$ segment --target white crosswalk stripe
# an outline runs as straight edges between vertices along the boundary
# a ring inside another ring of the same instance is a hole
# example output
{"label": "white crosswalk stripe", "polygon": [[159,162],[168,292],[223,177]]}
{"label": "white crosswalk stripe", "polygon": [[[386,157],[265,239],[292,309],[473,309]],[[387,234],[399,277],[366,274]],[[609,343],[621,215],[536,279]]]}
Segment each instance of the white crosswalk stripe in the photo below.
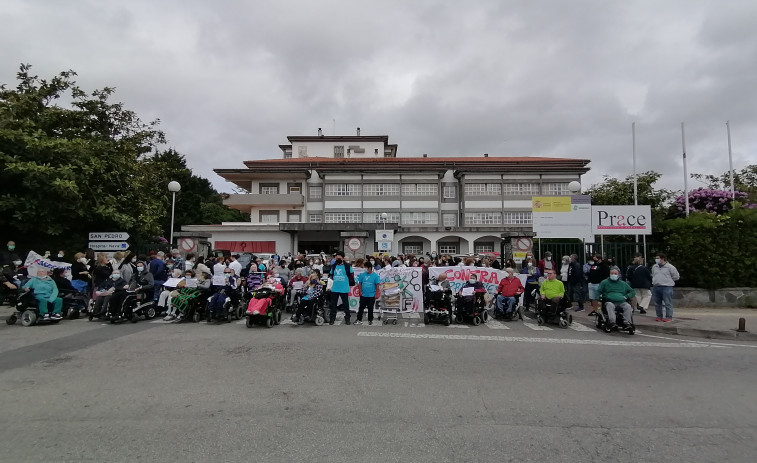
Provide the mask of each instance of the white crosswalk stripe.
{"label": "white crosswalk stripe", "polygon": [[496,320],[490,319],[486,324],[487,327],[491,329],[500,330],[508,330],[511,328],[510,327],[501,322]]}
{"label": "white crosswalk stripe", "polygon": [[576,322],[575,321],[567,327],[575,331],[584,332],[595,332],[596,330],[592,328]]}
{"label": "white crosswalk stripe", "polygon": [[529,323],[523,323],[524,326],[533,330],[542,331],[549,331],[553,330],[552,328],[545,326],[541,326],[537,324]]}

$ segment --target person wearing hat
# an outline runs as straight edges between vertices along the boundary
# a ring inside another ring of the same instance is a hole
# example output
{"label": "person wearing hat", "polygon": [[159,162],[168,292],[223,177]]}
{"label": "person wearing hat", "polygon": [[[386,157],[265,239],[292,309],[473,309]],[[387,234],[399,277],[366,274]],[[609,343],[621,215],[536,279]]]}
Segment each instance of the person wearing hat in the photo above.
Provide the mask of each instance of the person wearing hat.
{"label": "person wearing hat", "polygon": [[[30,289],[34,291],[34,297],[38,304],[40,314],[43,320],[62,320],[62,300],[58,295],[58,288],[54,281],[50,276],[50,270],[44,267],[40,266],[37,271],[37,275],[28,280],[23,286],[23,290],[27,293]],[[53,314],[48,313],[49,304],[53,304]]]}

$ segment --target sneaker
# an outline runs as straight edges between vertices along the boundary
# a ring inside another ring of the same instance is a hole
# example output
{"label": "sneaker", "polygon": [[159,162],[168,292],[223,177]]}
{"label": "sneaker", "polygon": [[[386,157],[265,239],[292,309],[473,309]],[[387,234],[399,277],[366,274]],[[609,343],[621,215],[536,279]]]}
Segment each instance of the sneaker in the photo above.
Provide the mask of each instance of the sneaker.
{"label": "sneaker", "polygon": [[584,310],[584,308],[583,307],[579,307],[575,309],[574,308],[574,312],[583,312]]}
{"label": "sneaker", "polygon": [[354,322],[354,325],[361,325],[362,323],[362,321],[358,320]]}
{"label": "sneaker", "polygon": [[371,325],[373,324],[373,321],[369,321],[368,324]]}
{"label": "sneaker", "polygon": [[661,322],[664,320],[661,318],[656,318],[655,321],[657,322]]}
{"label": "sneaker", "polygon": [[172,315],[167,315],[162,319],[165,321],[170,321],[174,319],[175,317]]}
{"label": "sneaker", "polygon": [[640,314],[645,314],[648,312],[643,308],[639,307],[639,309],[638,309]]}
{"label": "sneaker", "polygon": [[54,313],[51,317],[52,319],[57,320],[61,320],[63,318],[61,314],[57,313]]}
{"label": "sneaker", "polygon": [[43,315],[42,319],[45,320],[49,320],[51,319],[50,314],[47,313]]}
{"label": "sneaker", "polygon": [[335,323],[335,321],[329,321],[329,325],[334,325]]}
{"label": "sneaker", "polygon": [[673,320],[669,318],[665,318],[661,321],[666,322],[670,322]]}

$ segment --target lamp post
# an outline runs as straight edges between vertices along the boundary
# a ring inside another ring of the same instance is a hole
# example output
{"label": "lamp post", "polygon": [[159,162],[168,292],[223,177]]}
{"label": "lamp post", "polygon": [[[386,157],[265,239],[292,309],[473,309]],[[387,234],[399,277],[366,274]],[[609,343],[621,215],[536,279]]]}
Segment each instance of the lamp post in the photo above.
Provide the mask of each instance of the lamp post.
{"label": "lamp post", "polygon": [[388,215],[385,211],[383,214],[382,212],[380,216],[383,226],[383,230],[386,231],[386,223],[388,216]]}
{"label": "lamp post", "polygon": [[172,199],[171,222],[169,242],[172,248],[173,246],[173,233],[174,227],[175,207],[176,193],[180,191],[181,185],[176,181],[171,181],[168,185],[168,189],[172,194]]}

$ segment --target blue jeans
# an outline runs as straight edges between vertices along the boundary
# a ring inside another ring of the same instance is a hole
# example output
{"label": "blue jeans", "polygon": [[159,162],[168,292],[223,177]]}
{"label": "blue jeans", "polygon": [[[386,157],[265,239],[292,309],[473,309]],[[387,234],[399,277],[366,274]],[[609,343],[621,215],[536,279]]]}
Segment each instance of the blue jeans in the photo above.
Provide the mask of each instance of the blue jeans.
{"label": "blue jeans", "polygon": [[[513,312],[514,308],[517,298],[515,297],[509,297],[501,295],[497,295],[495,302],[496,309],[501,313],[510,314]],[[505,302],[507,305],[507,310],[502,309]]]}
{"label": "blue jeans", "polygon": [[339,309],[344,310],[345,314],[344,318],[346,323],[348,323],[350,319],[350,313],[348,293],[338,293],[332,291],[330,299],[330,322],[336,321],[336,316]]}
{"label": "blue jeans", "polygon": [[[652,298],[655,305],[656,314],[657,318],[664,318],[672,319],[674,312],[672,301],[673,297],[673,286],[654,286],[652,289]],[[665,309],[665,313],[663,317],[663,305]]]}

